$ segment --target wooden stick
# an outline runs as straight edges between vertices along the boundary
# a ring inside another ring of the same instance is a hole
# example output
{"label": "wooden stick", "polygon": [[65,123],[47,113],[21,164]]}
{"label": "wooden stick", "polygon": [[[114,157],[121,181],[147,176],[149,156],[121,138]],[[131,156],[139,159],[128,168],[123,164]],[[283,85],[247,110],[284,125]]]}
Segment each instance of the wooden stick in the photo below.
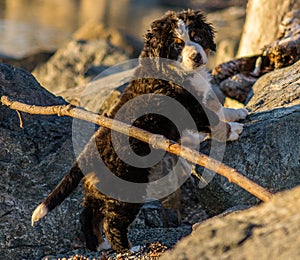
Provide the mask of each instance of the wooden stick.
{"label": "wooden stick", "polygon": [[193,163],[197,164],[215,172],[227,178],[231,182],[236,184],[263,201],[269,201],[273,196],[273,194],[254,182],[242,175],[234,169],[216,160],[196,151],[184,146],[182,146],[168,139],[161,135],[153,134],[149,132],[113,119],[77,108],[70,105],[48,106],[41,106],[29,105],[19,102],[10,100],[8,97],[2,95],[1,100],[2,104],[20,112],[25,112],[31,114],[33,114],[67,116],[80,119],[91,122],[124,134],[150,144],[155,148],[164,150],[168,152],[179,156]]}

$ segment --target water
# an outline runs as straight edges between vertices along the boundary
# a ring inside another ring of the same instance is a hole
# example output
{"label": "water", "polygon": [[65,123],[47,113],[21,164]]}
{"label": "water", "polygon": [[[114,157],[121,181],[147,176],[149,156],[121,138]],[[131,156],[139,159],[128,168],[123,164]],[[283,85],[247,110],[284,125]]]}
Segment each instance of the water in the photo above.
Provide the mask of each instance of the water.
{"label": "water", "polygon": [[[0,0],[0,30],[1,34],[0,41],[0,56],[21,57],[30,53],[41,50],[54,50],[70,39],[73,32],[82,25],[89,20],[94,20],[123,29],[140,38],[151,21],[161,15],[169,8],[161,5],[160,1],[140,0],[63,0]],[[184,4],[171,8],[177,10],[181,10],[186,7]]]}

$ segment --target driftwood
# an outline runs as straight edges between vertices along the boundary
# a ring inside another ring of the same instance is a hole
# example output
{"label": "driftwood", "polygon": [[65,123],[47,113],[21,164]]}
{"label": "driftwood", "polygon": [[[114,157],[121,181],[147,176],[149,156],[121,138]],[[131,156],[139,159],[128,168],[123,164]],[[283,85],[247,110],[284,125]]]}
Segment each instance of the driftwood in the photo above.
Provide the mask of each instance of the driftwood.
{"label": "driftwood", "polygon": [[150,133],[146,131],[129,125],[116,120],[111,119],[104,116],[89,112],[75,107],[71,105],[49,106],[44,107],[40,106],[29,105],[11,100],[5,96],[1,96],[1,103],[17,111],[20,119],[21,125],[23,125],[22,118],[20,112],[24,112],[32,114],[68,116],[91,122],[124,134],[150,144],[153,148],[160,149],[179,156],[193,163],[200,165],[221,175],[227,178],[229,182],[235,183],[258,198],[263,201],[268,201],[272,198],[273,194],[269,192],[265,189],[242,175],[234,169],[227,166],[216,160],[198,152],[167,139],[163,136]]}
{"label": "driftwood", "polygon": [[287,14],[281,23],[278,38],[278,40],[264,47],[263,51],[263,55],[269,58],[271,68],[272,66],[275,69],[285,67],[293,64],[300,59],[300,8]]}
{"label": "driftwood", "polygon": [[214,68],[213,72],[212,72],[214,79],[224,94],[229,97],[237,100],[245,104],[247,100],[254,84],[259,77],[268,72],[291,65],[298,61],[300,58],[300,9],[288,13],[281,23],[278,38],[276,41],[269,44],[264,47],[259,55],[248,57],[243,57],[223,63]]}

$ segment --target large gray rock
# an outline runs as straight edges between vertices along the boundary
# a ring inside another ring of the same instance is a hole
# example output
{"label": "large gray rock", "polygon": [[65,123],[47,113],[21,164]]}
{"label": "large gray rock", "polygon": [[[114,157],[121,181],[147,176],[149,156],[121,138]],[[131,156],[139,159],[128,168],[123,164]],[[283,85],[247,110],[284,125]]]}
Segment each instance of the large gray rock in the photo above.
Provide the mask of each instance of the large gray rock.
{"label": "large gray rock", "polygon": [[124,50],[130,58],[137,58],[139,55],[143,47],[142,38],[138,39],[134,36],[125,32],[125,31],[114,28],[115,27],[108,26],[103,23],[91,21],[89,21],[78,29],[73,35],[73,39],[78,40],[87,40],[104,39],[120,49]]}
{"label": "large gray rock", "polygon": [[[292,11],[299,9],[300,5],[299,1],[289,0],[281,0],[267,1],[263,2],[259,0],[249,0],[247,6],[247,15],[243,30],[243,34],[242,35],[238,52],[238,57],[248,56],[252,56],[260,53],[260,50],[265,46],[276,40],[278,36],[281,32],[282,27],[277,25],[282,25],[288,21],[284,20],[286,14]],[[276,8],[276,12],[272,13],[272,15],[267,15],[274,10]]]}
{"label": "large gray rock", "polygon": [[270,202],[248,210],[234,213],[224,216],[216,217],[194,226],[194,230],[191,235],[183,239],[176,245],[175,249],[165,253],[160,259],[196,260],[201,259],[270,259],[300,259],[300,240],[299,236],[300,228],[300,218],[298,206],[300,201],[300,186],[290,191],[279,194]]}
{"label": "large gray rock", "polygon": [[[206,15],[209,22],[211,22],[216,30],[215,36],[215,40],[217,47],[215,55],[210,55],[208,65],[209,68],[213,69],[216,65],[234,58],[236,54],[241,34],[242,34],[242,26],[245,20],[245,14],[246,16],[245,8],[241,7],[237,4],[233,4],[230,8],[226,8],[222,10],[210,12]],[[199,5],[198,8],[202,9],[202,5]],[[225,4],[225,1],[222,2]]]}
{"label": "large gray rock", "polygon": [[0,62],[2,63],[6,63],[26,70],[31,72],[35,67],[47,61],[54,53],[54,51],[40,51],[33,53],[29,54],[24,57],[19,59],[11,57],[1,57],[1,54],[0,57]]}
{"label": "large gray rock", "polygon": [[[77,225],[78,217],[73,217],[79,210],[79,201],[80,195],[76,194],[65,201],[62,206],[57,209],[54,214],[49,214],[46,221],[34,228],[31,225],[31,212],[56,185],[61,178],[69,169],[74,159],[71,138],[71,126],[72,122],[71,118],[52,116],[44,116],[23,114],[24,128],[19,128],[19,121],[16,111],[11,110],[7,107],[0,106],[0,254],[3,259],[39,259],[47,253],[68,248],[79,230]],[[56,97],[41,87],[34,77],[24,70],[14,68],[10,65],[0,64],[0,96],[5,95],[13,99],[30,104],[43,105],[54,105],[65,104],[64,100]]]}
{"label": "large gray rock", "polygon": [[[244,131],[238,140],[231,143],[227,143],[223,162],[228,165],[236,169],[241,173],[270,191],[275,192],[291,188],[300,184],[300,162],[299,164],[300,152],[299,148],[300,142],[299,136],[300,122],[299,89],[299,62],[292,66],[269,73],[258,80],[254,86],[254,94],[248,106],[255,113],[250,113],[249,117],[244,121]],[[258,201],[256,198],[236,185],[230,183],[223,177],[216,175],[208,185],[204,189],[199,189],[198,194],[202,204],[207,210],[210,215],[218,214],[227,209],[239,205],[255,205]],[[202,151],[208,153],[208,144],[204,144]]]}
{"label": "large gray rock", "polygon": [[253,96],[247,105],[247,108],[251,109],[252,112],[260,112],[277,108],[284,107],[288,107],[300,104],[300,90],[299,86],[300,78],[300,60],[293,65],[279,70],[276,70],[269,73],[258,79],[256,83],[253,87]]}
{"label": "large gray rock", "polygon": [[64,96],[62,92],[68,89],[72,89],[79,86],[85,86],[91,79],[95,75],[90,75],[86,72],[93,66],[104,66],[103,69],[107,66],[112,66],[129,59],[128,55],[126,55],[125,51],[114,46],[107,41],[102,39],[94,39],[90,40],[73,40],[56,52],[47,63],[37,67],[33,72],[33,74],[41,84],[53,93]]}

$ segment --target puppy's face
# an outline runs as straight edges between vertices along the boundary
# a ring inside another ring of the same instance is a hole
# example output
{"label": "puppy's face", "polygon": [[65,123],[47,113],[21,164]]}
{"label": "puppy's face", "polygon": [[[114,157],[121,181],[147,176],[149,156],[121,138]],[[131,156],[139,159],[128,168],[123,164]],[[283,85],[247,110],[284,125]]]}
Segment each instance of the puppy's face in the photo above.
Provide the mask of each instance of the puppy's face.
{"label": "puppy's face", "polygon": [[141,57],[159,57],[178,61],[185,69],[189,70],[196,69],[207,63],[208,59],[208,55],[210,51],[215,51],[216,46],[214,42],[214,31],[211,25],[205,22],[205,18],[200,11],[187,10],[189,11],[179,12],[181,13],[169,12],[162,18],[153,22],[145,37],[145,42]]}

